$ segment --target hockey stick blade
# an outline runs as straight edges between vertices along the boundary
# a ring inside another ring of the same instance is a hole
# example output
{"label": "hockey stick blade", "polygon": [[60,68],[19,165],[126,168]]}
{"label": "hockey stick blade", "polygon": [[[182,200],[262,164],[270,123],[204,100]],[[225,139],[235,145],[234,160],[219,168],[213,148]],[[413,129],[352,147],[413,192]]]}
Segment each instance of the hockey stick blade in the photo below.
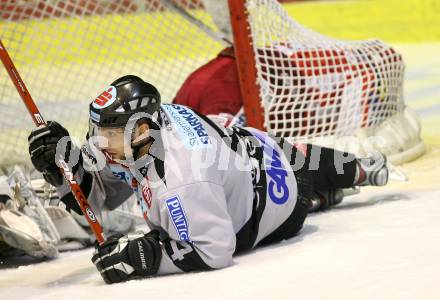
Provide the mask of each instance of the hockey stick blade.
{"label": "hockey stick blade", "polygon": [[388,162],[387,165],[389,172],[389,179],[394,181],[405,182],[409,180],[408,176],[399,168],[393,165]]}

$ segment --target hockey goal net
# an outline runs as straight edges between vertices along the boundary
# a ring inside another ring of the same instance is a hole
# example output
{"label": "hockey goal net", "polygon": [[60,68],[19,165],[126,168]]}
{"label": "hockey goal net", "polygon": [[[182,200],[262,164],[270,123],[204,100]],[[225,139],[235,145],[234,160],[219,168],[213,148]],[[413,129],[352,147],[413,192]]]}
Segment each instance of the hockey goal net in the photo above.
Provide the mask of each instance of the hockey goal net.
{"label": "hockey goal net", "polygon": [[[413,158],[423,151],[417,119],[404,106],[402,91],[404,65],[401,56],[393,49],[380,41],[347,42],[331,39],[304,28],[290,17],[275,0],[233,0],[229,10],[225,0],[127,0],[111,1],[103,0],[81,1],[77,0],[27,1],[0,0],[0,36],[45,118],[59,121],[68,128],[72,136],[83,138],[87,128],[88,104],[102,89],[116,78],[126,74],[136,74],[158,87],[165,102],[170,101],[187,76],[198,67],[214,57],[226,45],[221,36],[227,37],[230,29],[229,16],[231,12],[240,80],[249,124],[267,129],[278,135],[297,141],[311,141],[332,146],[344,136],[368,137],[380,135],[384,137],[376,147],[395,158],[396,163]],[[26,138],[32,127],[32,123],[5,71],[0,67],[0,102],[2,106],[2,117],[0,121],[0,166],[28,162]],[[383,141],[392,142],[384,146]]]}

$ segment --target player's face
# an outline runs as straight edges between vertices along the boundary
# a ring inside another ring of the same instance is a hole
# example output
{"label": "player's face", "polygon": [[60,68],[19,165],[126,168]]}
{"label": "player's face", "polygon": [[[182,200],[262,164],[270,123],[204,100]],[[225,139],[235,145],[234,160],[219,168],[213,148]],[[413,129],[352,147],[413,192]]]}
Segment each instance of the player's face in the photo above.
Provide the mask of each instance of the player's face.
{"label": "player's face", "polygon": [[101,146],[100,148],[105,151],[111,155],[113,159],[125,159],[124,144],[124,128],[99,128],[98,135],[104,137],[107,141],[107,146]]}

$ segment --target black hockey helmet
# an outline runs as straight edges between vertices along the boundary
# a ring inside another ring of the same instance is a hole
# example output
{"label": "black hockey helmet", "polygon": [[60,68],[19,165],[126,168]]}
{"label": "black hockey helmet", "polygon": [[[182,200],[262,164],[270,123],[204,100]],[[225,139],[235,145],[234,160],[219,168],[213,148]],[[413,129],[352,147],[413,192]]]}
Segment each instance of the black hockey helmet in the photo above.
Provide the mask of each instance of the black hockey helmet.
{"label": "black hockey helmet", "polygon": [[89,110],[90,112],[90,119],[92,123],[100,127],[124,127],[132,115],[136,113],[141,112],[154,116],[160,110],[161,99],[159,91],[152,85],[133,75],[126,75],[116,80],[90,104]]}

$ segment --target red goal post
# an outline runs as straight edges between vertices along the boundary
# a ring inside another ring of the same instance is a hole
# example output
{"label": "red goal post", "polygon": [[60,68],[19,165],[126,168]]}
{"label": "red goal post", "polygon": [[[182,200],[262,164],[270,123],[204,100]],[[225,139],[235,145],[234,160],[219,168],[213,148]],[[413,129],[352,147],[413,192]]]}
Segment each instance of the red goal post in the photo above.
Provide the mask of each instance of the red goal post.
{"label": "red goal post", "polygon": [[269,0],[228,0],[242,95],[248,124],[254,127],[263,128],[275,134],[297,142],[310,142],[351,151],[364,156],[374,148],[388,155],[391,162],[397,164],[414,159],[421,155],[425,149],[420,136],[420,123],[416,114],[405,105],[403,91],[405,65],[402,56],[395,49],[379,40],[355,41],[343,41],[327,37],[302,26],[291,17],[277,1]]}
{"label": "red goal post", "polygon": [[228,0],[230,12],[231,25],[234,38],[234,48],[237,64],[237,68],[240,81],[240,86],[242,97],[244,100],[244,109],[248,126],[264,130],[264,111],[260,103],[260,91],[257,79],[257,71],[256,62],[253,50],[253,41],[248,20],[248,16],[246,6],[246,0]]}

